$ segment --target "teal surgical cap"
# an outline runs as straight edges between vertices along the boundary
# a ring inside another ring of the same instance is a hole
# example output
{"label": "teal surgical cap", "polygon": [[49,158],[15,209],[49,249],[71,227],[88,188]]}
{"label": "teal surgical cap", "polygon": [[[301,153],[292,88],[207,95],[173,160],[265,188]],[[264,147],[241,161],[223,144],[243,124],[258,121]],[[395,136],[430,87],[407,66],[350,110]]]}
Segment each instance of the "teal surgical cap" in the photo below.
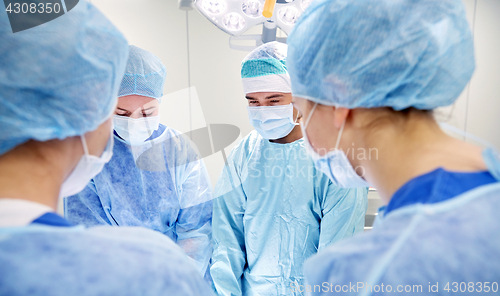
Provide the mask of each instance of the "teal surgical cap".
{"label": "teal surgical cap", "polygon": [[243,60],[241,70],[241,76],[245,94],[257,92],[278,92],[291,93],[290,78],[287,70],[286,63],[287,45],[279,42],[274,41],[260,46],[254,50]]}
{"label": "teal surgical cap", "polygon": [[95,7],[85,1],[80,1],[72,10],[51,21],[24,31],[13,33],[5,10],[0,10],[0,155],[29,140],[45,141],[53,139],[64,139],[71,136],[81,135],[95,129],[110,117],[116,107],[118,87],[122,78],[128,54],[128,46],[125,38]]}
{"label": "teal surgical cap", "polygon": [[475,68],[473,43],[462,0],[316,0],[299,19],[288,39],[288,51],[287,66],[291,77],[293,94],[321,104],[350,108],[362,108],[391,107],[397,111],[411,107],[427,110],[452,104],[460,94],[470,79]]}
{"label": "teal surgical cap", "polygon": [[129,56],[124,76],[119,91],[119,96],[136,95],[144,96],[154,98],[160,100],[163,95],[163,89],[167,73],[165,67],[157,56],[147,51],[132,45],[131,44]]}

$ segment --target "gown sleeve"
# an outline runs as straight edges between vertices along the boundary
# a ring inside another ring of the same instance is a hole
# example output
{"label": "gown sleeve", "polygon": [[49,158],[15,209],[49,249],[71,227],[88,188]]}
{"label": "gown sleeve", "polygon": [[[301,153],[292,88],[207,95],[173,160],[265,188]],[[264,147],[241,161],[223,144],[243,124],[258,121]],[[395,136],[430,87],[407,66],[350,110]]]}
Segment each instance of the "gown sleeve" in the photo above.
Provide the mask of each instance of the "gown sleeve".
{"label": "gown sleeve", "polygon": [[241,178],[231,157],[229,157],[227,166],[225,166],[216,186],[215,195],[218,196],[214,201],[213,233],[214,251],[212,259],[211,274],[215,289],[218,295],[242,295],[242,280],[244,271],[246,264],[246,255],[243,220],[246,204],[246,196],[241,183]]}
{"label": "gown sleeve", "polygon": [[330,181],[323,201],[322,210],[323,215],[320,226],[320,239],[318,251],[320,251],[329,245],[342,239],[352,237],[355,233],[364,231],[364,220],[367,208],[367,200],[368,188],[359,188],[351,189],[339,188]]}
{"label": "gown sleeve", "polygon": [[180,184],[177,185],[179,194],[181,208],[179,212],[175,226],[175,230],[177,237],[177,243],[194,262],[199,270],[200,274],[204,275],[208,271],[208,266],[212,253],[212,216],[213,202],[212,187],[208,173],[203,160],[199,158],[198,153],[193,144],[187,141],[184,149],[181,153],[188,160],[178,166]]}
{"label": "gown sleeve", "polygon": [[112,223],[105,212],[100,200],[93,180],[91,180],[81,192],[75,195],[64,198],[64,215],[67,220],[74,224],[80,224],[88,227],[100,225],[116,225],[116,223]]}

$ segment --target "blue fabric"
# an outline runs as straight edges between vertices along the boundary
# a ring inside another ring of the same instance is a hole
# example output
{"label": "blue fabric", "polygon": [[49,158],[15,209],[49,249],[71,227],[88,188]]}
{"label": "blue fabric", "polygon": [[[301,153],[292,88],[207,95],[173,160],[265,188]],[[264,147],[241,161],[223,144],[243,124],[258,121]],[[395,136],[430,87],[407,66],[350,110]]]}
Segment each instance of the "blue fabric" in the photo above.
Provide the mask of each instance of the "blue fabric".
{"label": "blue fabric", "polygon": [[[305,274],[309,285],[302,288],[312,290],[311,295],[327,295],[335,293],[336,288],[348,287],[344,295],[394,295],[398,288],[416,285],[420,292],[397,293],[413,295],[429,294],[438,295],[450,295],[445,289],[447,283],[450,290],[455,289],[453,283],[474,283],[474,290],[468,290],[463,294],[472,295],[496,294],[480,292],[486,281],[491,290],[491,282],[499,283],[500,273],[500,217],[497,212],[500,207],[500,178],[495,183],[475,188],[445,201],[428,204],[414,204],[396,209],[378,221],[377,226],[371,231],[334,245],[308,260],[305,265]],[[498,171],[500,164],[498,159],[492,162],[485,158],[488,167]],[[314,292],[314,285],[322,285],[326,281],[328,289]],[[439,289],[437,293],[429,293],[430,285],[437,285]],[[384,292],[380,291],[384,283]],[[356,288],[358,282],[360,287]]]}
{"label": "blue fabric", "polygon": [[285,60],[278,60],[270,58],[262,58],[264,59],[252,60],[248,60],[243,63],[241,71],[241,78],[250,78],[276,74],[288,74],[286,67]]}
{"label": "blue fabric", "polygon": [[78,194],[65,199],[65,216],[70,222],[89,226],[100,225],[141,226],[161,232],[175,241],[199,264],[200,272],[205,271],[212,252],[211,244],[212,193],[210,180],[204,164],[191,142],[172,129],[161,125],[155,133],[157,137],[141,146],[130,146],[123,142],[115,134],[115,143],[112,159],[84,190]]}
{"label": "blue fabric", "polygon": [[250,78],[278,74],[288,74],[287,68],[285,63],[287,51],[287,45],[279,42],[270,42],[258,47],[247,55],[242,62],[241,73],[241,78]]}
{"label": "blue fabric", "polygon": [[228,159],[228,165],[223,171],[216,185],[215,194],[213,224],[214,250],[212,260],[211,273],[217,293],[221,295],[303,295],[291,292],[291,285],[303,285],[304,278],[302,270],[304,260],[332,243],[354,235],[364,229],[364,217],[367,207],[367,189],[343,189],[333,186],[327,177],[314,168],[312,161],[305,150],[303,139],[287,144],[277,144],[264,139],[254,130],[234,148]]}
{"label": "blue fabric", "polygon": [[44,141],[55,139],[63,139],[71,136],[80,135],[95,129],[110,117],[116,105],[118,88],[124,72],[128,51],[128,44],[123,35],[93,6],[86,1],[80,1],[76,7],[69,12],[45,24],[20,32],[12,33],[6,10],[0,10],[0,155],[29,140]]}
{"label": "blue fabric", "polygon": [[68,221],[60,216],[54,213],[47,213],[43,215],[32,221],[32,224],[41,224],[51,226],[66,227],[70,227],[74,225]]}
{"label": "blue fabric", "polygon": [[139,95],[154,98],[160,100],[163,95],[163,89],[167,73],[165,67],[159,58],[153,54],[147,51],[132,45],[130,45],[130,52],[124,76],[120,86],[118,96],[135,95]]}
{"label": "blue fabric", "polygon": [[391,107],[397,111],[411,107],[427,110],[452,104],[458,97],[470,79],[475,68],[473,42],[463,3],[458,0],[318,0],[313,2],[298,20],[288,38],[288,46],[287,67],[291,78],[293,95],[305,98],[321,104],[349,108],[364,108]]}
{"label": "blue fabric", "polygon": [[419,203],[426,204],[440,202],[452,198],[477,187],[492,183],[497,182],[495,178],[488,172],[450,172],[440,168],[411,180],[401,187],[392,197],[385,210],[384,215],[396,209],[413,204]]}
{"label": "blue fabric", "polygon": [[494,148],[490,147],[491,148],[484,149],[482,153],[482,155],[488,167],[489,172],[496,178],[494,179],[500,180],[500,155],[499,151]]}
{"label": "blue fabric", "polygon": [[55,227],[34,224],[24,227],[0,228],[0,295],[19,296],[29,295],[36,296],[96,295],[151,296],[177,295],[190,296],[211,295],[211,291],[200,275],[196,275],[196,268],[177,245],[168,238],[154,231],[141,228],[119,227],[96,227],[89,229],[82,227]]}

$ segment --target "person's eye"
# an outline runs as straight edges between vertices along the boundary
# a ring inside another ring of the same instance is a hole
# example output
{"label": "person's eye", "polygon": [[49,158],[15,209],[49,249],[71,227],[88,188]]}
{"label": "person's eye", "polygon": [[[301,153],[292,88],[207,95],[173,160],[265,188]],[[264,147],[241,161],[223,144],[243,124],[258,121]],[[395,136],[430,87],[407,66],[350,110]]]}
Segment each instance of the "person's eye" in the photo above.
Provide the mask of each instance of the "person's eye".
{"label": "person's eye", "polygon": [[119,116],[129,116],[129,114],[127,113],[120,113],[116,112],[115,114]]}
{"label": "person's eye", "polygon": [[153,112],[149,112],[151,113],[143,113],[143,117],[151,117],[153,114]]}
{"label": "person's eye", "polygon": [[281,101],[277,100],[271,100],[271,103],[278,103]]}
{"label": "person's eye", "polygon": [[257,101],[249,101],[249,104],[256,104],[259,102]]}

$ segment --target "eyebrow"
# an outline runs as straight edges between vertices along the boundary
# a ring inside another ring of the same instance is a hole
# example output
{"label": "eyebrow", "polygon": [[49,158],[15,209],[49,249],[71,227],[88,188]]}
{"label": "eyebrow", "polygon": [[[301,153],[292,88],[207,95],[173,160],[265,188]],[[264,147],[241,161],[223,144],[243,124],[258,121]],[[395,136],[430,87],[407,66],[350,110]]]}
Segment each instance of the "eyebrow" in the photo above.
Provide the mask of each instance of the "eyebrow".
{"label": "eyebrow", "polygon": [[[275,98],[282,97],[284,96],[281,94],[275,94],[271,95],[267,97],[264,98],[267,100]],[[251,97],[250,97],[246,96],[246,99],[249,100],[259,100]]]}
{"label": "eyebrow", "polygon": [[[152,109],[155,109],[156,107],[157,106],[154,106],[150,107],[146,109],[142,109],[142,111],[148,111]],[[122,111],[129,112],[132,112],[128,110],[118,107],[116,108],[120,110]]]}

